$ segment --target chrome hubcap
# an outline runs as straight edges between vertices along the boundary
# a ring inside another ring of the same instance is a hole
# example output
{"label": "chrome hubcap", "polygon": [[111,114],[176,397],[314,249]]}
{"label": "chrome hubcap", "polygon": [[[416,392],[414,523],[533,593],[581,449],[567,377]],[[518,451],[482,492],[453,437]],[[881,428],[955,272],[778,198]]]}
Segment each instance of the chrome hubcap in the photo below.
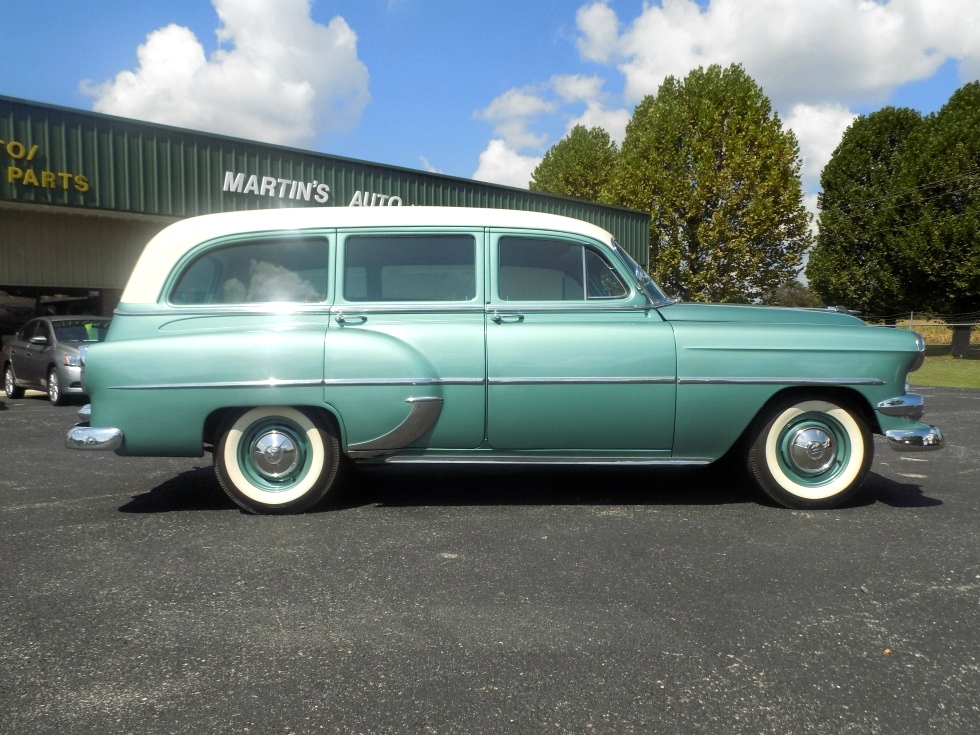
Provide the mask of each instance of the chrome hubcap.
{"label": "chrome hubcap", "polygon": [[790,441],[789,452],[789,457],[793,465],[799,470],[808,474],[818,474],[826,471],[835,463],[837,456],[837,447],[833,436],[823,429],[816,427],[799,428]]}
{"label": "chrome hubcap", "polygon": [[251,454],[253,465],[259,474],[270,479],[279,479],[289,474],[298,465],[299,457],[296,445],[289,436],[276,430],[272,430],[260,435],[252,445]]}

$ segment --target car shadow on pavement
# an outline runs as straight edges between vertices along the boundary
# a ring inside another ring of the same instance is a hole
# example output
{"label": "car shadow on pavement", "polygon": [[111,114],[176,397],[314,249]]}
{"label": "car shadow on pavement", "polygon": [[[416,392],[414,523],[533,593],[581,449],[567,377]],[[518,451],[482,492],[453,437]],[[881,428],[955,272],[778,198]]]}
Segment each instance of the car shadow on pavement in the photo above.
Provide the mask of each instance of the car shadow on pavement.
{"label": "car shadow on pavement", "polygon": [[[681,468],[463,467],[431,466],[424,468],[379,466],[357,468],[339,497],[317,507],[313,512],[327,512],[373,505],[385,507],[531,505],[539,506],[616,505],[709,506],[752,503],[777,507],[737,472],[716,467]],[[210,465],[181,473],[142,494],[136,495],[118,510],[125,513],[157,513],[187,511],[237,510],[237,506],[224,494]],[[926,496],[918,484],[898,482],[872,472],[862,489],[845,507],[861,507],[881,503],[894,507],[918,508],[942,505],[942,501]]]}
{"label": "car shadow on pavement", "polygon": [[846,505],[851,506],[869,505],[876,502],[899,508],[918,508],[939,506],[943,504],[941,500],[926,496],[922,486],[915,483],[899,482],[873,472],[868,477],[865,483],[852,502]]}
{"label": "car shadow on pavement", "polygon": [[208,465],[183,472],[144,493],[133,496],[131,500],[120,507],[118,511],[126,513],[157,513],[183,511],[229,510],[238,508],[223,491],[216,478],[212,467]]}

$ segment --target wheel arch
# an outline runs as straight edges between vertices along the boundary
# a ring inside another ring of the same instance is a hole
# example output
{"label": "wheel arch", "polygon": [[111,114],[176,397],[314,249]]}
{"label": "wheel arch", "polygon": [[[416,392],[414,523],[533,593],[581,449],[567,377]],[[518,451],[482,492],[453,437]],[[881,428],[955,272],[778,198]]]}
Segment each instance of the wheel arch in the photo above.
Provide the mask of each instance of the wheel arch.
{"label": "wheel arch", "polygon": [[[218,435],[221,428],[230,416],[242,414],[259,406],[227,406],[213,410],[205,419],[202,429],[202,443],[206,446],[214,446],[220,437]],[[320,405],[292,404],[278,404],[306,412],[322,422],[335,432],[343,452],[346,446],[343,423],[332,407]]]}
{"label": "wheel arch", "polygon": [[871,404],[858,390],[844,386],[788,386],[773,393],[758,409],[729,448],[716,462],[738,462],[745,450],[750,436],[761,418],[767,415],[773,406],[785,400],[795,399],[802,400],[807,398],[834,401],[839,400],[855,410],[865,422],[872,434],[879,434],[883,433]]}

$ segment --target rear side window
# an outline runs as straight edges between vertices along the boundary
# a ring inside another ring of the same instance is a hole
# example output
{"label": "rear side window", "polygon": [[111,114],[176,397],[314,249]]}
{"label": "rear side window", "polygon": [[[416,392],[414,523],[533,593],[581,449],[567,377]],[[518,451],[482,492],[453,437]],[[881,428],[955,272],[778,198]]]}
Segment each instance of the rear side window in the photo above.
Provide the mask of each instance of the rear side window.
{"label": "rear side window", "polygon": [[469,301],[476,297],[476,239],[468,235],[370,235],[348,237],[345,244],[344,257],[344,299],[349,302],[376,301]]}
{"label": "rear side window", "polygon": [[242,242],[213,249],[196,258],[181,275],[171,296],[171,302],[175,304],[245,304],[278,302],[313,303],[325,301],[327,294],[328,270],[328,247],[326,239],[289,237]]}
{"label": "rear side window", "polygon": [[582,244],[547,238],[515,237],[501,237],[498,246],[498,292],[500,299],[507,301],[576,301],[623,298],[630,292],[618,275],[601,254]]}

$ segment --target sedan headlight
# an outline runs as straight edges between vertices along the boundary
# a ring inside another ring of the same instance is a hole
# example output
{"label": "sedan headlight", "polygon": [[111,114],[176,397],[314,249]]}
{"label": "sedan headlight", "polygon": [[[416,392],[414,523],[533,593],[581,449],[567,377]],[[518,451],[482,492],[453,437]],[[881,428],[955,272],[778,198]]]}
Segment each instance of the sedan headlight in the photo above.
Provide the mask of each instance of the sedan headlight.
{"label": "sedan headlight", "polygon": [[82,359],[80,355],[74,354],[65,353],[62,357],[63,361],[66,366],[78,367],[82,367]]}

